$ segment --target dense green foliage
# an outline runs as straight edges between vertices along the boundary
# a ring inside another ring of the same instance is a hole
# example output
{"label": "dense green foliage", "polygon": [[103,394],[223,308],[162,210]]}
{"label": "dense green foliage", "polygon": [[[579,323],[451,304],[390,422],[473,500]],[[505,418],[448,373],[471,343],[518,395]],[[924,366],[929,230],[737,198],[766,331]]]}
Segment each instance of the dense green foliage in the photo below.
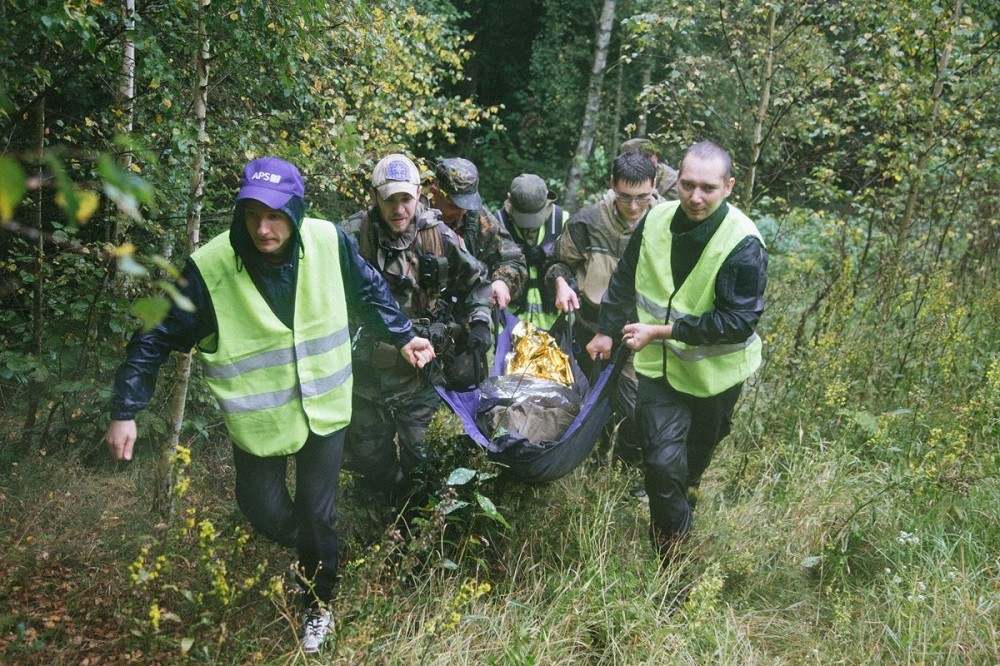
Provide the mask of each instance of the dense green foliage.
{"label": "dense green foliage", "polygon": [[[999,42],[995,2],[908,0],[883,6],[841,3],[619,1],[602,109],[585,183],[592,197],[606,185],[608,160],[647,110],[646,130],[672,164],[691,141],[710,137],[731,149],[737,183],[732,200],[759,222],[770,252],[765,365],[741,403],[734,430],[708,473],[693,535],[675,566],[659,572],[645,539],[646,508],[625,495],[632,472],[587,465],[557,483],[534,489],[507,483],[443,420],[435,429],[442,476],[396,526],[344,479],[345,577],[337,595],[337,659],[343,662],[540,663],[587,660],[603,663],[992,663],[1000,652],[996,505],[1000,499],[1000,335],[993,320],[1000,306]],[[247,158],[275,151],[303,167],[313,212],[338,220],[363,204],[365,171],[386,150],[403,149],[425,161],[444,154],[464,154],[481,165],[483,194],[497,204],[512,176],[534,170],[559,190],[579,133],[599,5],[565,0],[367,2],[212,3],[202,15],[194,2],[142,3],[131,34],[117,2],[0,2],[0,153],[0,412],[4,429],[0,476],[0,654],[13,663],[120,661],[282,662],[293,659],[293,602],[282,582],[289,553],[246,533],[231,497],[231,464],[219,416],[200,383],[193,384],[177,465],[179,511],[169,524],[156,525],[147,512],[153,465],[112,466],[99,443],[110,378],[135,321],[129,309],[139,296],[158,295],[157,280],[182,249],[197,135],[193,116],[195,23],[203,17],[211,38],[204,238],[227,226],[237,173]],[[164,408],[159,402],[141,416],[139,464],[155,459]],[[135,109],[118,94],[125,34],[136,44]]]}

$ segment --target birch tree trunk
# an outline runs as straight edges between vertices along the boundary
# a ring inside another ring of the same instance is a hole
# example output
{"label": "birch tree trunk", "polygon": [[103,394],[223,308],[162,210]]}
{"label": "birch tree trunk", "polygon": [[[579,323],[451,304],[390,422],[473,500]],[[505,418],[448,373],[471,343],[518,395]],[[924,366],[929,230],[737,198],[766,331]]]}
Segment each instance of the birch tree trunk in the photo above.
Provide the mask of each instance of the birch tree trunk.
{"label": "birch tree trunk", "polygon": [[648,98],[645,93],[650,86],[652,74],[652,63],[650,58],[646,55],[641,74],[641,89],[643,93],[638,121],[634,135],[637,137],[645,137],[647,133],[649,106]]}
{"label": "birch tree trunk", "polygon": [[616,4],[615,0],[605,0],[596,33],[594,61],[589,84],[584,117],[578,142],[573,161],[566,182],[565,193],[566,209],[577,210],[583,171],[582,167],[589,157],[592,149],[597,120],[601,106],[601,93],[607,61],[609,43],[614,20]]}
{"label": "birch tree trunk", "polygon": [[[123,114],[119,133],[126,137],[131,135],[133,128],[135,101],[135,46],[134,39],[136,12],[135,0],[123,0],[123,14],[124,32],[122,36],[122,67],[119,88],[119,101]],[[119,242],[121,231],[121,217],[117,215],[112,215],[114,221],[109,230],[111,236],[105,240],[115,243]],[[131,151],[125,151],[121,161],[122,166],[127,172],[131,168],[133,157]]]}
{"label": "birch tree trunk", "polygon": [[[189,213],[187,219],[187,237],[183,260],[187,259],[199,245],[202,202],[204,189],[205,147],[207,143],[206,119],[207,113],[210,49],[205,22],[206,9],[211,0],[199,0],[198,36],[201,45],[196,57],[197,84],[193,102],[197,127],[197,138],[194,163],[190,179],[189,200]],[[165,521],[173,513],[175,480],[174,468],[191,372],[191,353],[176,356],[175,367],[175,382],[171,395],[166,437],[162,445],[157,468],[157,491],[153,505]]]}
{"label": "birch tree trunk", "polygon": [[[35,209],[35,230],[37,234],[35,249],[35,269],[32,306],[32,325],[31,352],[39,361],[42,351],[44,263],[45,259],[45,252],[43,222],[43,202],[42,189],[39,185],[37,202]],[[22,433],[22,449],[26,451],[31,445],[40,407],[42,389],[35,380],[31,380],[25,421]],[[38,97],[35,104],[36,138],[38,171],[37,178],[39,184],[45,181],[44,164],[46,99],[44,94]]]}
{"label": "birch tree trunk", "polygon": [[619,131],[621,125],[623,102],[624,68],[621,55],[621,48],[619,45],[619,50],[617,58],[618,65],[616,69],[616,84],[614,114],[611,123],[613,130],[611,140],[611,148],[612,154],[618,154],[616,152],[622,141]]}
{"label": "birch tree trunk", "polygon": [[754,119],[753,138],[750,163],[747,179],[744,185],[742,204],[745,210],[750,210],[751,206],[756,175],[764,141],[763,134],[763,128],[769,108],[775,55],[775,36],[777,11],[772,7],[768,13],[767,52],[765,56],[764,68],[761,77],[760,95]]}

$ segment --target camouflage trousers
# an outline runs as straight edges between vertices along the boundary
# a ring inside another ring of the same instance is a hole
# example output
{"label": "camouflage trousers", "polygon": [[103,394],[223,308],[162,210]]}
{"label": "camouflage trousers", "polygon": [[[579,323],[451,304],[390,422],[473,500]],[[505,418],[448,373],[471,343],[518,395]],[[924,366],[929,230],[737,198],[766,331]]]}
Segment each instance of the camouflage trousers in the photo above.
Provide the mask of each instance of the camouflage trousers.
{"label": "camouflage trousers", "polygon": [[417,391],[397,395],[389,399],[374,399],[354,393],[352,420],[348,428],[345,452],[345,468],[359,475],[359,486],[384,494],[392,501],[408,491],[413,472],[427,457],[424,436],[431,419],[442,401],[432,386],[428,386]]}

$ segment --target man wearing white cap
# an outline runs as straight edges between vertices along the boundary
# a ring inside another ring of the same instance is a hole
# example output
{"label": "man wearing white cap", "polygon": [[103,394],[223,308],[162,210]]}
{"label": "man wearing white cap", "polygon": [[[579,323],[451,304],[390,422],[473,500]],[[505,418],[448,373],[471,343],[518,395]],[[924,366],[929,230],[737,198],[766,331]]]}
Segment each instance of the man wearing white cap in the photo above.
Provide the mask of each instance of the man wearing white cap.
{"label": "man wearing white cap", "polygon": [[556,240],[570,214],[555,203],[556,197],[541,178],[534,174],[521,174],[512,180],[503,206],[497,213],[498,218],[525,255],[528,267],[528,277],[526,287],[520,297],[513,300],[510,307],[515,314],[546,330],[550,329],[558,314],[555,305],[555,294],[548,289],[544,281],[546,263],[552,254]]}
{"label": "man wearing white cap", "polygon": [[[342,226],[357,241],[360,254],[384,276],[399,306],[413,322],[415,331],[431,340],[445,365],[458,345],[485,353],[492,343],[490,307],[492,291],[478,261],[462,248],[458,238],[439,217],[438,212],[420,203],[420,173],[410,158],[398,153],[382,158],[372,171],[370,187],[371,207],[352,216]],[[406,491],[414,471],[427,458],[423,440],[431,418],[442,401],[432,386],[416,369],[397,361],[389,348],[362,328],[353,334],[355,378],[353,398],[355,415],[347,436],[348,467],[362,475],[362,485],[387,493],[391,499]]]}

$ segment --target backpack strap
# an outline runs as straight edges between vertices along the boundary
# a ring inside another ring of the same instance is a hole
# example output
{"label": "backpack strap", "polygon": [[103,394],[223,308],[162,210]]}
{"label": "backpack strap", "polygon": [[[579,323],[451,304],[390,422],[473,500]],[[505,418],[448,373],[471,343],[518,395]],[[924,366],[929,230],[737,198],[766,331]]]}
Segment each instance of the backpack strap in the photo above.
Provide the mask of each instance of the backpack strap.
{"label": "backpack strap", "polygon": [[[434,302],[449,283],[449,271],[448,261],[445,255],[445,249],[439,224],[424,224],[418,227],[416,242],[420,265],[420,288],[428,296],[428,304]],[[434,287],[428,288],[432,282]],[[418,219],[418,225],[423,224]]]}
{"label": "backpack strap", "polygon": [[437,257],[441,257],[444,253],[444,246],[438,225],[422,226],[418,231],[418,247],[420,255],[431,254]]}
{"label": "backpack strap", "polygon": [[377,255],[377,248],[376,231],[368,213],[366,210],[363,215],[360,223],[358,235],[358,246],[359,254],[367,260],[373,260]]}
{"label": "backpack strap", "polygon": [[550,235],[554,237],[560,233],[562,225],[563,215],[563,210],[558,204],[553,204],[551,217],[549,222],[550,226]]}

